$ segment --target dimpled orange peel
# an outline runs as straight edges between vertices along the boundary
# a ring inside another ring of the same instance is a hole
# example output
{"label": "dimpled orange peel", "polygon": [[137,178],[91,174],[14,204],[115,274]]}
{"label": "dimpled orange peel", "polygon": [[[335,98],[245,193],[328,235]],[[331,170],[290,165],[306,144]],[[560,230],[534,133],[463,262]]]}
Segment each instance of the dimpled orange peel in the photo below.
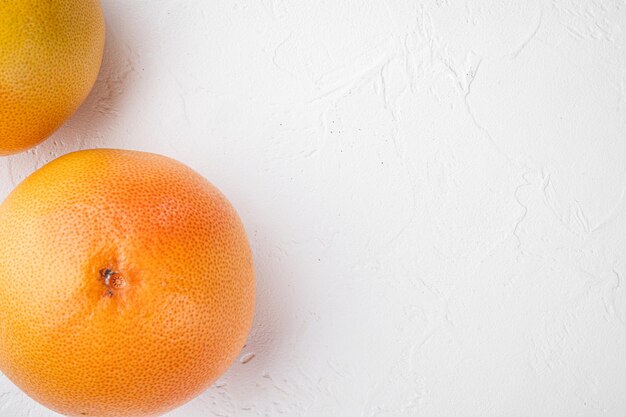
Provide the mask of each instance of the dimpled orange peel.
{"label": "dimpled orange peel", "polygon": [[188,401],[206,389],[232,363],[244,345],[253,318],[255,290],[252,256],[242,223],[230,203],[213,185],[185,165],[163,156],[143,152],[114,150],[89,150],[67,154],[42,167],[16,187],[0,207],[0,370],[36,401],[66,416],[131,417],[158,416]]}
{"label": "dimpled orange peel", "polygon": [[31,148],[45,139],[73,114],[89,93],[97,77],[102,59],[105,35],[104,17],[98,0],[0,0],[0,155],[8,155]]}

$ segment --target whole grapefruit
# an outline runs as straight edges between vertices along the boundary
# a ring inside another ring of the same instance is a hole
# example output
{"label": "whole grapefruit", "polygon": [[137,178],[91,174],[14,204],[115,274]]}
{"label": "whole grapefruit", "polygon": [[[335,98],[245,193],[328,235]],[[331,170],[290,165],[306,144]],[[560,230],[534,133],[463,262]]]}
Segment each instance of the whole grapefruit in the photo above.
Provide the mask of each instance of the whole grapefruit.
{"label": "whole grapefruit", "polygon": [[75,111],[88,94],[95,81],[101,64],[105,35],[105,30],[103,14],[98,0],[1,0],[0,5],[0,155],[15,153],[34,146],[49,136]]}
{"label": "whole grapefruit", "polygon": [[230,365],[244,345],[253,317],[255,290],[252,256],[242,223],[230,203],[212,184],[186,166],[164,156],[134,151],[109,150],[89,150],[68,154],[40,168],[17,187],[0,206],[0,370],[32,398],[53,410],[69,416],[130,417],[159,415],[183,404],[206,389]]}

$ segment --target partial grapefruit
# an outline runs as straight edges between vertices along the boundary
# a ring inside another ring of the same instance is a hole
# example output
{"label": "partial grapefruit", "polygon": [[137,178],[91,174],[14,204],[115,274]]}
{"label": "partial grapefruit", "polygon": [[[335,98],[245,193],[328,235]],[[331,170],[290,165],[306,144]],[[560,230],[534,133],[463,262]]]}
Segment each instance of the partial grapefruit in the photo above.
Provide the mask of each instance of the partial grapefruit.
{"label": "partial grapefruit", "polygon": [[32,147],[44,140],[72,115],[87,96],[96,79],[102,60],[105,30],[103,14],[98,0],[0,0],[0,155],[12,154]]}

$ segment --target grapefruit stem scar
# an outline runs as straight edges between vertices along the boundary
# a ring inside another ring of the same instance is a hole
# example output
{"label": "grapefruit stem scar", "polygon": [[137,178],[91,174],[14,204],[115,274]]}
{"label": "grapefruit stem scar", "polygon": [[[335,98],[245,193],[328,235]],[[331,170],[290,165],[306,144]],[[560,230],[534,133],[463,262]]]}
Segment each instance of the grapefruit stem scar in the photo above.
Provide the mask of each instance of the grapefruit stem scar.
{"label": "grapefruit stem scar", "polygon": [[127,285],[126,280],[123,276],[116,272],[108,268],[100,269],[100,277],[107,288],[106,296],[112,297],[114,294],[113,290],[118,290],[123,288]]}

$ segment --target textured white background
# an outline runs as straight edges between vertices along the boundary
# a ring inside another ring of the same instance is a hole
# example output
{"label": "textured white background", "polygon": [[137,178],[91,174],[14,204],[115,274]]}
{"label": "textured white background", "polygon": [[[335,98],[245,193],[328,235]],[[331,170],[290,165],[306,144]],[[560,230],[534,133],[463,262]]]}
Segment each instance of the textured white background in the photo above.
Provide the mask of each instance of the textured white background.
{"label": "textured white background", "polygon": [[[107,45],[101,75],[90,97],[73,118],[47,142],[28,153],[0,159],[0,197],[39,166],[68,151],[96,147],[118,147],[163,153],[187,163],[221,188],[239,210],[253,244],[258,278],[258,308],[254,329],[241,358],[213,388],[167,417],[233,416],[366,417],[625,416],[626,403],[626,2],[622,0],[555,0],[551,1],[341,0],[102,0],[108,24]],[[53,416],[1,378],[0,416]]]}

